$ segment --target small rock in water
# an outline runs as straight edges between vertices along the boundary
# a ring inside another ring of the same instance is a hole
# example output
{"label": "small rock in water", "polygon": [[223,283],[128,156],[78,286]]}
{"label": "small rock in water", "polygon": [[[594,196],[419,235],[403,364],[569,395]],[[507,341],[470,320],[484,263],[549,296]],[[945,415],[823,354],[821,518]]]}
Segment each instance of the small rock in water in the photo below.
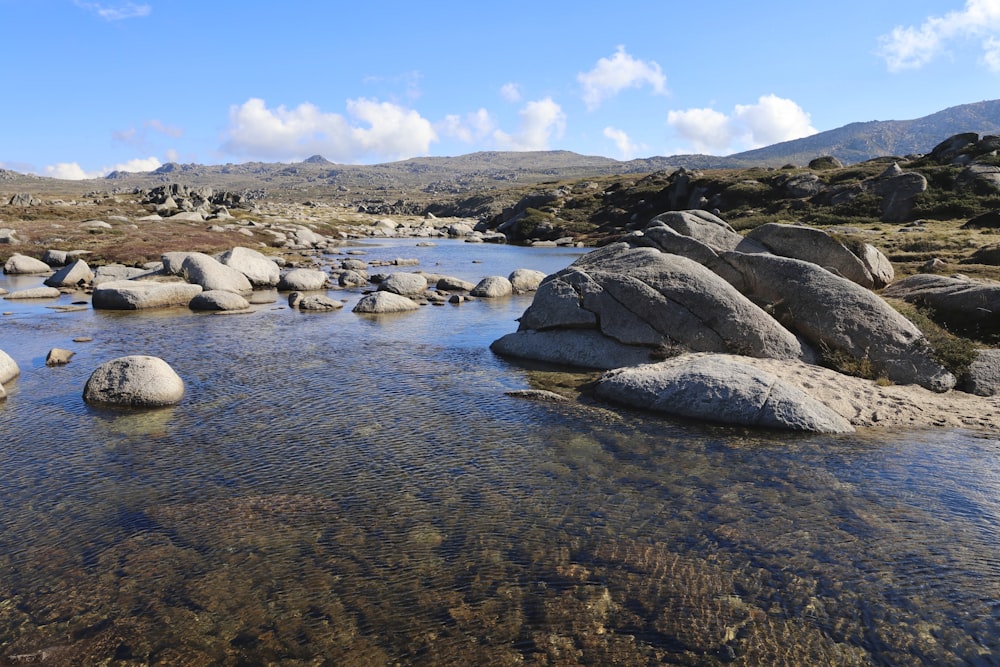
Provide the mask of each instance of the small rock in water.
{"label": "small rock in water", "polygon": [[53,366],[68,364],[71,359],[75,354],[75,352],[59,348],[52,348],[49,352],[46,358],[46,366]]}

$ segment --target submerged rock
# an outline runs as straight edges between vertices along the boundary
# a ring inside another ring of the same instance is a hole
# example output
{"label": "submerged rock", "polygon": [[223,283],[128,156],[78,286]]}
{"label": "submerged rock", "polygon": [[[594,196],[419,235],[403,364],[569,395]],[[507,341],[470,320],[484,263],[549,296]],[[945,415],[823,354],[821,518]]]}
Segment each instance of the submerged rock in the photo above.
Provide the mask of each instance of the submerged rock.
{"label": "submerged rock", "polygon": [[115,359],[101,365],[92,373],[85,386],[83,394],[84,400],[89,403],[136,407],[154,407],[172,405],[178,403],[184,395],[184,382],[166,361],[156,357],[141,355],[133,355]]}
{"label": "submerged rock", "polygon": [[403,312],[419,309],[419,305],[410,298],[386,291],[377,291],[363,296],[355,306],[352,312],[370,314],[381,314]]}
{"label": "submerged rock", "polygon": [[191,300],[203,291],[201,286],[177,281],[168,282],[125,280],[104,283],[97,287],[92,294],[92,306],[96,309],[119,310],[133,310],[179,306],[188,306]]}

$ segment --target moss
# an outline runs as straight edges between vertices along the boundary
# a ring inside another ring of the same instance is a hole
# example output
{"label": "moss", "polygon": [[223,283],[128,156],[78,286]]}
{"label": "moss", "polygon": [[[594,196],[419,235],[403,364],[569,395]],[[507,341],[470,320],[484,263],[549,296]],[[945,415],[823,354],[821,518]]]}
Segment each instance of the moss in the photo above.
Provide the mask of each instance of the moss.
{"label": "moss", "polygon": [[934,320],[932,310],[890,298],[888,302],[899,312],[912,322],[924,335],[933,350],[932,355],[935,360],[957,377],[965,375],[976,356],[979,346],[975,341],[955,335]]}

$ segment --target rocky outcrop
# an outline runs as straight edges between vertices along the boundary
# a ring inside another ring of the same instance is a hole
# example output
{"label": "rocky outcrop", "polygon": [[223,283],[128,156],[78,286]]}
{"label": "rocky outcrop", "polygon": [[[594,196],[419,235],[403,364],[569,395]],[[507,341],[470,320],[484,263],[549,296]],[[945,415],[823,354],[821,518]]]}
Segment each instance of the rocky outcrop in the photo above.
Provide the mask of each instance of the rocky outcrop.
{"label": "rocky outcrop", "polygon": [[814,264],[794,259],[761,254],[726,253],[720,258],[736,273],[726,275],[739,291],[770,310],[781,323],[804,338],[816,349],[845,354],[855,360],[870,363],[876,372],[897,383],[918,384],[934,391],[946,391],[955,385],[956,379],[933,359],[931,347],[919,329],[875,294]]}
{"label": "rocky outcrop", "polygon": [[932,309],[935,319],[952,330],[975,333],[977,337],[986,337],[1000,333],[1000,283],[989,283],[958,276],[945,276],[926,274],[916,274],[895,282],[882,293],[887,297],[896,298]]}
{"label": "rocky outcrop", "polygon": [[92,305],[94,309],[120,310],[133,310],[182,306],[188,306],[191,300],[203,291],[199,285],[176,281],[165,282],[155,281],[126,280],[103,283],[94,289],[92,296]]}
{"label": "rocky outcrop", "polygon": [[172,405],[180,402],[184,394],[184,382],[166,361],[156,357],[140,355],[134,355],[115,359],[101,365],[91,374],[84,388],[83,397],[87,403],[133,407],[156,407]]}
{"label": "rocky outcrop", "polygon": [[784,382],[775,375],[741,362],[738,357],[719,355],[685,355],[658,363],[616,369],[604,374],[594,387],[598,396],[610,401],[676,416],[726,424],[826,433],[845,433],[855,431],[847,419],[794,386]]}
{"label": "rocky outcrop", "polygon": [[49,265],[36,258],[20,254],[13,254],[7,261],[4,266],[4,274],[25,275],[50,273],[52,270]]}

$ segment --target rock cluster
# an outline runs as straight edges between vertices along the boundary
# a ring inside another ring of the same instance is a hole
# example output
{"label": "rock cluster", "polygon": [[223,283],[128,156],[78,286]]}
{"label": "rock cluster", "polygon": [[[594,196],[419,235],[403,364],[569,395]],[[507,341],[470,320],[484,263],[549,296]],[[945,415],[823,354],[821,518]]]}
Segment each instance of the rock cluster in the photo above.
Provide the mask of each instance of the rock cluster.
{"label": "rock cluster", "polygon": [[[542,281],[516,332],[496,340],[491,347],[498,354],[600,369],[612,369],[698,352],[814,362],[822,358],[857,367],[898,384],[915,384],[936,392],[949,391],[957,379],[935,359],[931,346],[919,329],[871,290],[893,281],[892,266],[878,250],[865,244],[847,244],[821,231],[794,225],[765,225],[744,237],[721,219],[704,211],[683,211],[659,215],[645,229],[586,255]],[[695,408],[681,406],[678,399],[705,407],[701,416],[710,418],[714,411],[735,410],[736,417],[718,418],[747,424],[778,425],[759,398],[773,389],[783,397],[767,409],[787,420],[786,427],[839,431],[844,425],[826,418],[793,416],[783,401],[794,393],[729,363],[721,364],[710,355],[686,360],[682,373],[672,361],[608,375],[600,384],[619,388],[626,380],[644,397],[629,400],[642,407],[668,408],[675,414],[695,416]],[[732,382],[757,387],[755,400],[737,386],[720,389],[728,373]],[[725,407],[737,395],[760,409]],[[796,394],[795,403],[808,403]]]}

